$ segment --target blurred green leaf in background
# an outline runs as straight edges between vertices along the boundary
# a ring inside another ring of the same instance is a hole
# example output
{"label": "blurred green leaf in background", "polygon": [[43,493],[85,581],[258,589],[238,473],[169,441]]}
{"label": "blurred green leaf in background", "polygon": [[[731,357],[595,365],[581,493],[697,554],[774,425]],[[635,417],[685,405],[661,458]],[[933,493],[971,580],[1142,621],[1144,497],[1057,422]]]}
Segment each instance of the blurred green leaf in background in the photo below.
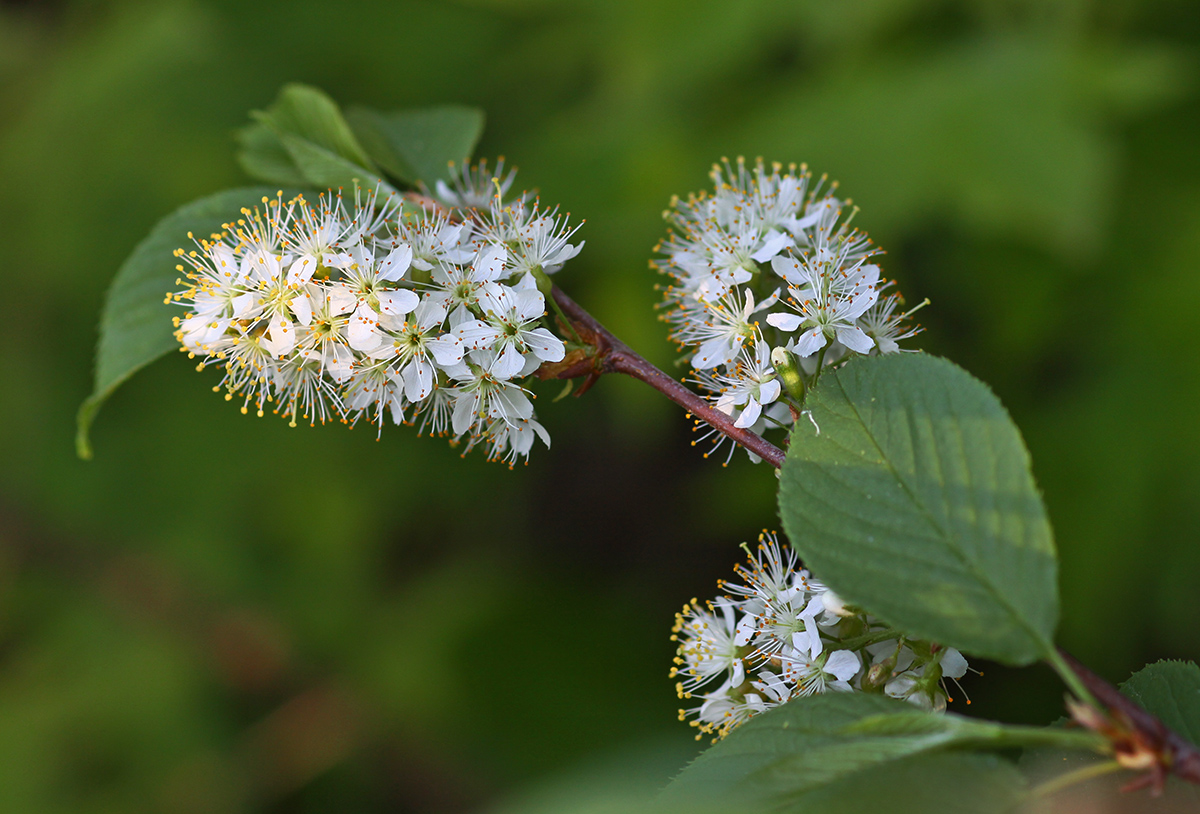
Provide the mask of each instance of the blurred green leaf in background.
{"label": "blurred green leaf in background", "polygon": [[[701,460],[679,410],[633,382],[603,380],[591,393],[544,409],[556,447],[517,472],[460,457],[437,439],[304,427],[241,415],[209,390],[216,379],[169,355],[115,393],[93,435],[97,460],[79,462],[72,447],[74,411],[89,393],[102,297],[121,263],[158,220],[193,199],[250,182],[235,158],[239,143],[268,144],[263,131],[245,131],[247,110],[271,111],[278,89],[291,81],[322,88],[346,113],[358,145],[382,171],[425,173],[424,155],[387,155],[387,129],[423,126],[354,111],[481,108],[488,121],[476,154],[508,157],[544,201],[585,218],[586,249],[558,282],[630,344],[664,367],[673,362],[647,264],[669,196],[707,187],[706,168],[724,154],[803,162],[834,177],[862,210],[855,221],[889,252],[882,265],[915,301],[930,297],[922,344],[990,384],[1026,437],[1060,552],[1061,643],[1110,678],[1128,675],[1145,662],[1200,654],[1200,500],[1200,331],[1200,83],[1200,19],[1191,0],[866,0],[852,4],[766,0],[363,2],[184,0],[14,0],[0,4],[0,214],[8,292],[0,377],[0,810],[41,812],[476,811],[596,755],[653,738],[689,747],[668,679],[670,619],[683,599],[707,591],[738,557],[735,543],[776,522],[773,473],[738,456],[727,470]],[[1040,724],[1056,716],[1062,698],[1047,673],[1011,674],[998,667],[971,681],[972,713]],[[466,495],[491,495],[488,516],[462,511]]]}

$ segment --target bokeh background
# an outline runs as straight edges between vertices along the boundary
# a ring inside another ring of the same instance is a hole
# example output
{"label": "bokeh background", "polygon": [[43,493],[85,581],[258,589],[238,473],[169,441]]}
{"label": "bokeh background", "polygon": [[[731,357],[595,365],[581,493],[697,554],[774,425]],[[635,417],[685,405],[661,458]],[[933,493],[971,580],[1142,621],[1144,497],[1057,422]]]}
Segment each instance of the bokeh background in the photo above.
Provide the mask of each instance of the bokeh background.
{"label": "bokeh background", "polygon": [[[331,3],[327,0],[0,1],[0,263],[4,274],[0,391],[0,810],[18,812],[464,812],[486,808],[595,761],[618,761],[663,780],[695,748],[674,715],[669,626],[680,603],[711,592],[760,528],[776,526],[772,473],[738,455],[727,469],[702,458],[678,409],[633,382],[606,379],[583,398],[540,407],[555,444],[514,472],[405,430],[289,429],[283,420],[246,418],[209,390],[218,376],[171,356],[134,377],[98,415],[93,462],[74,458],[73,413],[88,392],[98,310],[115,268],[156,220],[186,201],[241,182],[231,134],[287,80],[320,85],[341,102],[387,108],[458,102],[484,107],[489,119],[480,152],[520,165],[519,182],[585,219],[586,249],[558,279],[621,337],[664,366],[673,362],[647,264],[670,195],[706,187],[708,165],[725,154],[804,162],[840,180],[910,300],[929,298],[920,345],[955,360],[994,386],[1026,435],[1062,551],[1063,644],[1115,681],[1151,659],[1200,656],[1200,11],[1193,0],[814,0],[476,0]],[[968,683],[974,714],[1039,723],[1058,716],[1062,692],[1047,670],[992,670]]]}

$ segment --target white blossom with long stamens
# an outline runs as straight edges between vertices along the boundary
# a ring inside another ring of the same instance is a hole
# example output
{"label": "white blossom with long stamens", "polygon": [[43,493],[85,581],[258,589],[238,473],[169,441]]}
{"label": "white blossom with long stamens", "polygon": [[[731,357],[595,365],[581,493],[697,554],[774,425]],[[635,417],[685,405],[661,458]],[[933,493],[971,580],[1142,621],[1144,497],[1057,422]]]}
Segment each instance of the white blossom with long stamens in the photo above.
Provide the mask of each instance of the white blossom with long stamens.
{"label": "white blossom with long stamens", "polygon": [[194,238],[195,250],[178,250],[181,289],[167,297],[190,310],[173,321],[182,348],[205,365],[225,366],[226,399],[241,397],[243,413],[253,403],[259,416],[270,402],[294,424],[339,418],[353,426],[368,415],[379,433],[386,420],[417,423],[421,431],[467,438],[465,449],[484,444],[490,458],[510,464],[527,458],[537,437],[549,447],[549,435],[536,419],[526,381],[543,363],[563,360],[565,344],[543,320],[547,306],[531,271],[551,271],[577,254],[582,245],[569,242],[577,230],[554,210],[542,210],[524,193],[489,217],[491,203],[513,180],[505,171],[494,184],[486,166],[459,170],[451,186],[440,190],[453,207],[436,213],[402,208],[400,198],[356,190],[352,200],[331,192],[315,200],[267,198],[208,238]]}
{"label": "white blossom with long stamens", "polygon": [[699,704],[680,711],[680,717],[703,733],[720,738],[749,718],[784,703],[805,703],[804,698],[826,692],[883,692],[932,710],[944,710],[949,695],[943,679],[957,680],[970,668],[957,650],[911,639],[841,599],[801,566],[795,553],[781,544],[775,534],[764,531],[754,552],[744,545],[750,560],[735,569],[740,582],[718,581],[724,595],[703,604],[693,598],[676,617],[671,636],[678,646],[671,673],[680,699]]}

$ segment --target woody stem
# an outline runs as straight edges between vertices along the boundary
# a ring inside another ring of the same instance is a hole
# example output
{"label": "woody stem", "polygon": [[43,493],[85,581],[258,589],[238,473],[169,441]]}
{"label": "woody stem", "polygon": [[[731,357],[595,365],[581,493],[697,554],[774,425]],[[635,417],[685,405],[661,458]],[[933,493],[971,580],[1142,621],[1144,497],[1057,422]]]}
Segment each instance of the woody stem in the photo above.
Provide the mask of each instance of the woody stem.
{"label": "woody stem", "polygon": [[651,386],[685,409],[692,416],[708,424],[748,450],[777,468],[782,466],[785,456],[784,451],[747,429],[736,427],[731,417],[713,408],[702,398],[635,352],[613,334],[559,288],[555,286],[552,291],[553,299],[571,320],[584,326],[601,340],[597,355],[595,371],[600,373],[613,372],[628,375]]}

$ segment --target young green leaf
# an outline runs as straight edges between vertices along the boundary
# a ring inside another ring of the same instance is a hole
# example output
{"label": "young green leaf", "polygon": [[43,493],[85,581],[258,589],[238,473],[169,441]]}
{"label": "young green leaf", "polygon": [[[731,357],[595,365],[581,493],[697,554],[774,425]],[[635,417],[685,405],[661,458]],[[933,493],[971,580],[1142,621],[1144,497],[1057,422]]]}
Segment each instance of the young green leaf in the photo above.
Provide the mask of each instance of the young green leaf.
{"label": "young green leaf", "polygon": [[1164,660],[1147,666],[1135,673],[1119,687],[1121,692],[1158,718],[1170,729],[1195,744],[1200,744],[1200,668],[1194,662]]}
{"label": "young green leaf", "polygon": [[[978,780],[990,786],[996,808],[984,807],[979,811],[1000,811],[1020,793],[1023,784],[1013,768],[993,756],[961,754],[963,750],[998,749],[1030,742],[1058,741],[1046,730],[973,721],[952,715],[938,716],[913,710],[912,706],[881,696],[833,693],[798,700],[751,719],[694,761],[664,792],[664,798],[716,799],[725,798],[757,801],[760,810],[817,810],[819,801],[846,805],[867,795],[892,793],[907,775],[924,778],[892,802],[902,806],[893,811],[923,811],[914,796],[929,778],[923,769],[948,762],[980,770]],[[951,773],[932,783],[941,795],[953,794],[957,776]]]}
{"label": "young green leaf", "polygon": [[435,181],[449,179],[449,163],[469,160],[482,133],[485,113],[477,108],[453,105],[420,109],[382,112],[366,108],[355,108],[347,111],[347,118],[359,140],[376,163],[398,180],[414,184],[420,180],[432,187]]}
{"label": "young green leaf", "polygon": [[116,388],[137,371],[178,346],[174,338],[171,318],[183,311],[164,302],[167,292],[177,288],[176,280],[183,275],[176,268],[179,261],[173,255],[174,250],[188,245],[188,232],[202,238],[221,230],[222,224],[236,219],[241,208],[257,204],[263,197],[276,194],[273,188],[251,187],[227,190],[189,203],[157,223],[150,233],[134,250],[118,271],[110,287],[101,316],[93,392],[83,403],[78,411],[76,446],[78,455],[87,460],[92,454],[88,433],[97,410]]}
{"label": "young green leaf", "polygon": [[274,103],[266,111],[256,111],[251,114],[256,123],[239,133],[240,152],[239,161],[249,174],[259,179],[286,184],[307,183],[319,188],[351,187],[355,182],[364,187],[380,185],[386,190],[392,190],[383,180],[334,101],[319,89],[299,84],[288,84],[282,89]]}
{"label": "young green leaf", "polygon": [[254,179],[271,183],[289,186],[303,186],[306,180],[279,138],[271,128],[261,122],[256,122],[239,131],[236,136],[240,148],[237,157],[244,171]]}
{"label": "young green leaf", "polygon": [[1009,664],[1025,664],[1049,654],[1058,616],[1057,565],[1051,529],[1030,469],[1029,456],[1019,432],[996,397],[984,384],[948,361],[923,354],[896,354],[859,359],[824,377],[805,403],[811,420],[797,421],[781,476],[779,502],[784,527],[807,566],[842,595],[910,634]]}

